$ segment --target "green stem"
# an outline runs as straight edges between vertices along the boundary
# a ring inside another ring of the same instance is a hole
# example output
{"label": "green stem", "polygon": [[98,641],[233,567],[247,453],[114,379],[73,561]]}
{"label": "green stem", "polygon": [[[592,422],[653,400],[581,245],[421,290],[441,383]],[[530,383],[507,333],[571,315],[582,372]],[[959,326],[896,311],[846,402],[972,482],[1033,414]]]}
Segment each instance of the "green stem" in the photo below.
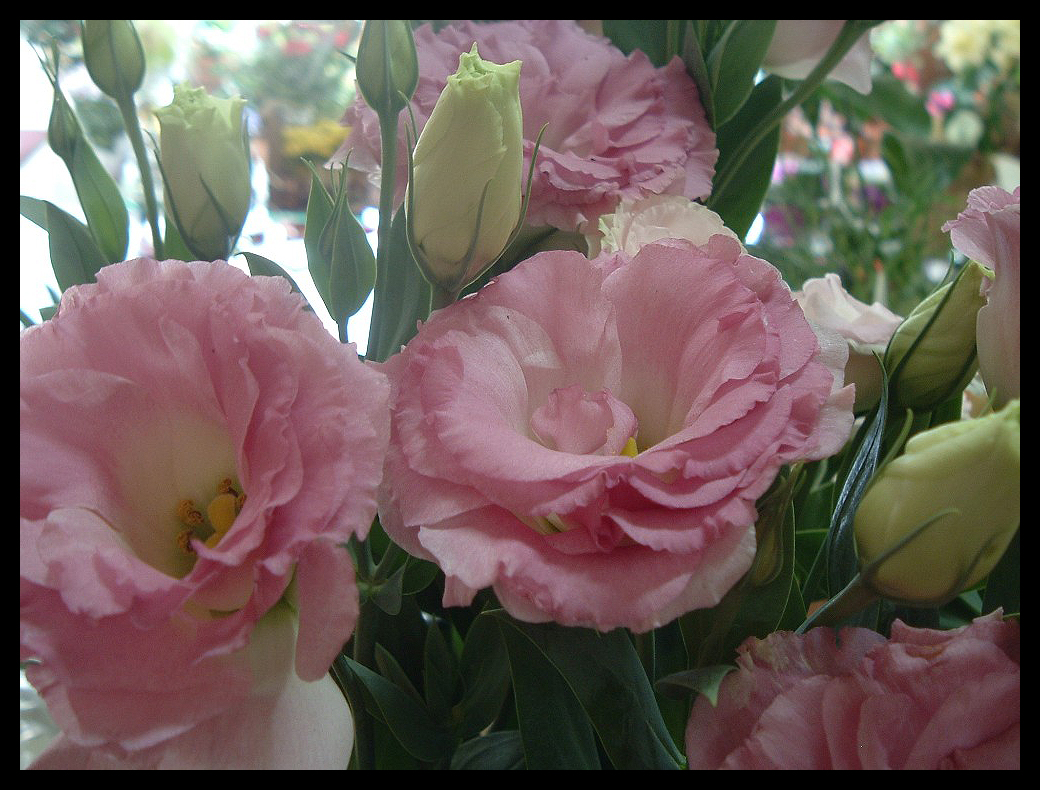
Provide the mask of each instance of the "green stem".
{"label": "green stem", "polygon": [[147,219],[151,228],[155,259],[164,260],[164,246],[158,223],[158,212],[151,167],[148,158],[133,96],[117,102],[128,137],[130,141],[139,167],[144,197]]}
{"label": "green stem", "polygon": [[390,242],[389,241],[393,216],[393,206],[396,184],[397,135],[398,124],[396,111],[380,115],[381,146],[382,158],[379,205],[379,223],[377,233],[376,274],[367,358],[380,362],[385,361],[385,356],[381,348],[384,339],[380,336],[380,327],[385,323],[382,319],[384,313],[393,306],[387,304]]}
{"label": "green stem", "polygon": [[825,79],[830,72],[841,60],[865,32],[875,25],[874,21],[848,20],[825,56],[787,99],[775,107],[765,116],[745,139],[743,145],[726,164],[713,187],[713,195],[724,194],[729,183],[735,177],[744,161],[756,147],[789,112],[803,102]]}

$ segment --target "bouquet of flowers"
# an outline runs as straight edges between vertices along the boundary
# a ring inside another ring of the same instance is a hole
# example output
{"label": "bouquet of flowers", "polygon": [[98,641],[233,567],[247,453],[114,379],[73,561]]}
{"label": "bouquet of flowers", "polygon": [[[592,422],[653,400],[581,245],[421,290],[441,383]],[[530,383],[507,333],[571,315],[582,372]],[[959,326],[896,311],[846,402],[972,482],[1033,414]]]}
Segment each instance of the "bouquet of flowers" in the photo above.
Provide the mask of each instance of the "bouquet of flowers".
{"label": "bouquet of flowers", "polygon": [[[158,115],[162,205],[143,178],[153,250],[128,261],[126,205],[86,140],[56,80],[49,140],[72,174],[86,222],[47,202],[23,196],[20,211],[47,231],[61,304],[20,336],[20,642],[22,667],[62,731],[33,768],[1016,768],[1020,760],[1019,558],[1020,488],[1019,192],[983,185],[947,223],[952,261],[946,280],[905,317],[851,297],[833,271],[791,290],[778,269],[743,246],[776,164],[781,120],[830,78],[870,93],[870,21],[606,21],[594,29],[565,20],[438,24],[369,19],[355,55],[359,97],[343,117],[351,133],[331,161],[332,189],[314,173],[304,227],[309,276],[340,332],[333,338],[279,262],[245,252],[248,273],[228,263],[250,206],[249,159],[240,99],[218,99],[185,85]],[[96,84],[119,105],[145,174],[149,169],[133,102],[145,61],[131,22],[89,20],[82,25],[84,60]],[[378,244],[371,246],[346,197],[346,167],[368,173],[379,188]],[[372,294],[368,348],[360,355],[345,326]]]}

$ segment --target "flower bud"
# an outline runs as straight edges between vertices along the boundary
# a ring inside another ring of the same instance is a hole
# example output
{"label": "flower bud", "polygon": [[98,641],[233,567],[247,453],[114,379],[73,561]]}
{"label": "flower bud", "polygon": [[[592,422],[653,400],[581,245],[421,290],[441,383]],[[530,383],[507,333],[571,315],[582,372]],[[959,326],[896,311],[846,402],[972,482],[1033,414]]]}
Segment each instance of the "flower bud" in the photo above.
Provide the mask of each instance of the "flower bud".
{"label": "flower bud", "polygon": [[145,57],[142,45],[133,25],[129,20],[84,20],[82,30],[82,42],[84,63],[92,80],[105,93],[118,101],[130,99],[142,84],[145,72]]}
{"label": "flower bud", "polygon": [[424,274],[441,288],[454,292],[472,281],[501,254],[519,222],[522,202],[523,128],[519,92],[520,61],[499,65],[480,59],[475,43],[471,51],[460,56],[458,72],[450,77],[415,147],[413,179],[409,186],[409,225]]}
{"label": "flower bud", "polygon": [[418,82],[418,61],[410,24],[404,20],[367,20],[359,43],[356,66],[356,74],[358,87],[367,104],[382,117],[384,113],[396,114],[405,106],[414,92]]}
{"label": "flower bud", "polygon": [[941,287],[919,304],[898,328],[889,343],[884,360],[886,369],[889,373],[892,399],[898,404],[919,411],[932,410],[965,388],[977,371],[976,346],[976,316],[986,300],[980,291],[986,273],[984,268],[971,260],[954,281]]}
{"label": "flower bud", "polygon": [[864,567],[864,582],[878,594],[894,600],[923,605],[939,605],[984,580],[1005,552],[1020,523],[1020,401],[1014,400],[1002,410],[984,417],[947,423],[915,435],[907,442],[904,453],[885,466],[876,476],[856,512],[854,526],[860,560]]}
{"label": "flower bud", "polygon": [[238,237],[248,211],[251,197],[250,160],[246,138],[243,133],[242,116],[245,100],[239,97],[224,99],[208,96],[204,89],[176,85],[172,104],[156,111],[160,124],[160,159],[166,190],[167,207],[190,251],[201,260],[226,259]]}

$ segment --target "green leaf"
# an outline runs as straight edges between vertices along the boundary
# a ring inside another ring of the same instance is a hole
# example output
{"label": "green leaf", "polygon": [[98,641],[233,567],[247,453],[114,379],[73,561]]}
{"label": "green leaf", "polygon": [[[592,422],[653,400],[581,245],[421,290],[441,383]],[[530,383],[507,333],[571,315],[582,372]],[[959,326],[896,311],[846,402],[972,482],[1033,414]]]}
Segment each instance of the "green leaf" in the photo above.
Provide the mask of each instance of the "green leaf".
{"label": "green leaf", "polygon": [[457,663],[442,634],[438,623],[434,620],[428,628],[424,652],[424,688],[426,704],[434,721],[442,721],[447,719],[454,699],[458,680]]}
{"label": "green leaf", "polygon": [[413,258],[408,246],[405,211],[403,205],[394,217],[391,226],[385,271],[379,271],[377,276],[383,285],[376,289],[367,358],[382,362],[396,352],[416,334],[418,321],[424,321],[429,317],[431,301],[431,286],[423,276]]}
{"label": "green leaf", "polygon": [[378,714],[407,752],[417,759],[427,762],[434,762],[446,755],[453,745],[450,733],[434,724],[425,708],[416,702],[409,694],[387,679],[350,658],[341,657],[342,665],[349,669],[361,683],[370,696],[374,708],[373,713]]}
{"label": "green leaf", "polygon": [[717,127],[714,111],[714,100],[711,79],[698,36],[691,21],[687,21],[683,39],[683,45],[682,58],[688,74],[697,85],[700,102],[705,111],[707,121],[713,130]]}
{"label": "green leaf", "polygon": [[469,628],[466,634],[459,662],[459,670],[463,685],[463,696],[458,706],[460,723],[458,729],[462,737],[468,737],[483,730],[495,720],[501,710],[509,690],[510,680],[509,661],[502,636],[494,618],[479,615]]}
{"label": "green leaf", "polygon": [[1020,529],[1009,545],[1003,556],[991,572],[987,580],[982,606],[983,615],[1002,607],[1005,615],[1020,613]]}
{"label": "green leaf", "polygon": [[[606,753],[616,769],[677,768],[682,762],[682,756],[671,739],[639,657],[626,631],[620,628],[605,634],[588,629],[563,627],[555,624],[532,624],[517,622],[500,611],[489,614],[497,619],[506,638],[518,703],[521,691],[517,668],[522,659],[537,663],[538,655],[555,670],[553,674],[561,680],[581,706],[595,730]],[[521,719],[521,731],[527,744],[528,737]]]}
{"label": "green leaf", "polygon": [[386,581],[373,586],[370,593],[370,600],[387,614],[393,616],[397,615],[400,611],[403,595],[403,582],[406,565],[402,564]]}
{"label": "green leaf", "polygon": [[642,50],[656,67],[664,66],[670,58],[668,50],[668,20],[602,20],[604,34],[626,55],[637,49]]}
{"label": "green leaf", "polygon": [[87,140],[83,138],[76,147],[71,161],[67,163],[88,226],[107,263],[114,263],[125,259],[129,237],[129,220],[125,202],[114,180],[102,164]]}
{"label": "green leaf", "polygon": [[691,690],[707,697],[713,706],[717,704],[717,698],[719,687],[725,676],[736,668],[733,664],[719,664],[675,673],[660,679],[655,685],[663,693],[673,696],[687,696]]}
{"label": "green leaf", "polygon": [[[303,297],[302,292],[294,278],[290,275],[280,266],[266,257],[250,252],[243,252],[241,254],[245,257],[249,271],[251,275],[270,276],[278,276],[282,277],[288,281],[293,291]],[[311,309],[309,303],[307,308]]]}
{"label": "green leaf", "polygon": [[[780,128],[777,124],[747,156],[725,188],[712,194],[707,205],[721,216],[727,226],[743,239],[759,211],[769,185],[779,145]],[[764,115],[780,103],[782,81],[776,77],[769,77],[754,87],[750,96],[736,115],[718,129],[717,140],[720,154],[715,173],[722,172],[728,161],[737,155],[746,139]]]}
{"label": "green leaf", "polygon": [[92,282],[97,272],[108,263],[94,241],[87,227],[76,218],[49,202],[43,201],[45,208],[44,222],[43,226],[48,232],[51,263],[59,287],[64,291],[73,286]]}
{"label": "green leaf", "polygon": [[531,770],[574,769],[597,770],[600,765],[594,732],[588,717],[565,680],[541,651],[505,618],[496,618],[508,653],[518,722],[527,766]]}
{"label": "green leaf", "polygon": [[486,734],[468,741],[460,745],[453,756],[450,766],[451,770],[516,770],[525,768],[525,760],[523,742],[518,730],[505,730]]}
{"label": "green leaf", "polygon": [[439,567],[434,563],[414,557],[409,556],[402,584],[402,594],[407,595],[413,595],[427,588],[434,580],[440,572]]}
{"label": "green leaf", "polygon": [[425,705],[422,695],[418,692],[405,671],[390,652],[382,644],[376,643],[374,650],[375,662],[380,674],[405,692],[419,705]]}
{"label": "green leaf", "polygon": [[734,116],[747,100],[754,87],[754,79],[771,42],[777,20],[733,20],[722,38],[711,52],[707,61],[713,98],[715,126],[721,126]]}

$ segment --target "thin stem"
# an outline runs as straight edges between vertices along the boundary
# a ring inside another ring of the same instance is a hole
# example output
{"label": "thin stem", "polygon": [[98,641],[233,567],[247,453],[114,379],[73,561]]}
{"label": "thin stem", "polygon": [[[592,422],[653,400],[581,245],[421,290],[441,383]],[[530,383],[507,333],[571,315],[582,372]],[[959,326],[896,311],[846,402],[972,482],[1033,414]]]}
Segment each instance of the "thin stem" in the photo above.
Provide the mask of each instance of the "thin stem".
{"label": "thin stem", "polygon": [[158,212],[151,167],[149,162],[133,97],[131,96],[126,99],[117,101],[128,137],[131,143],[140,172],[147,219],[151,228],[155,259],[164,260],[164,246],[158,223]]}

